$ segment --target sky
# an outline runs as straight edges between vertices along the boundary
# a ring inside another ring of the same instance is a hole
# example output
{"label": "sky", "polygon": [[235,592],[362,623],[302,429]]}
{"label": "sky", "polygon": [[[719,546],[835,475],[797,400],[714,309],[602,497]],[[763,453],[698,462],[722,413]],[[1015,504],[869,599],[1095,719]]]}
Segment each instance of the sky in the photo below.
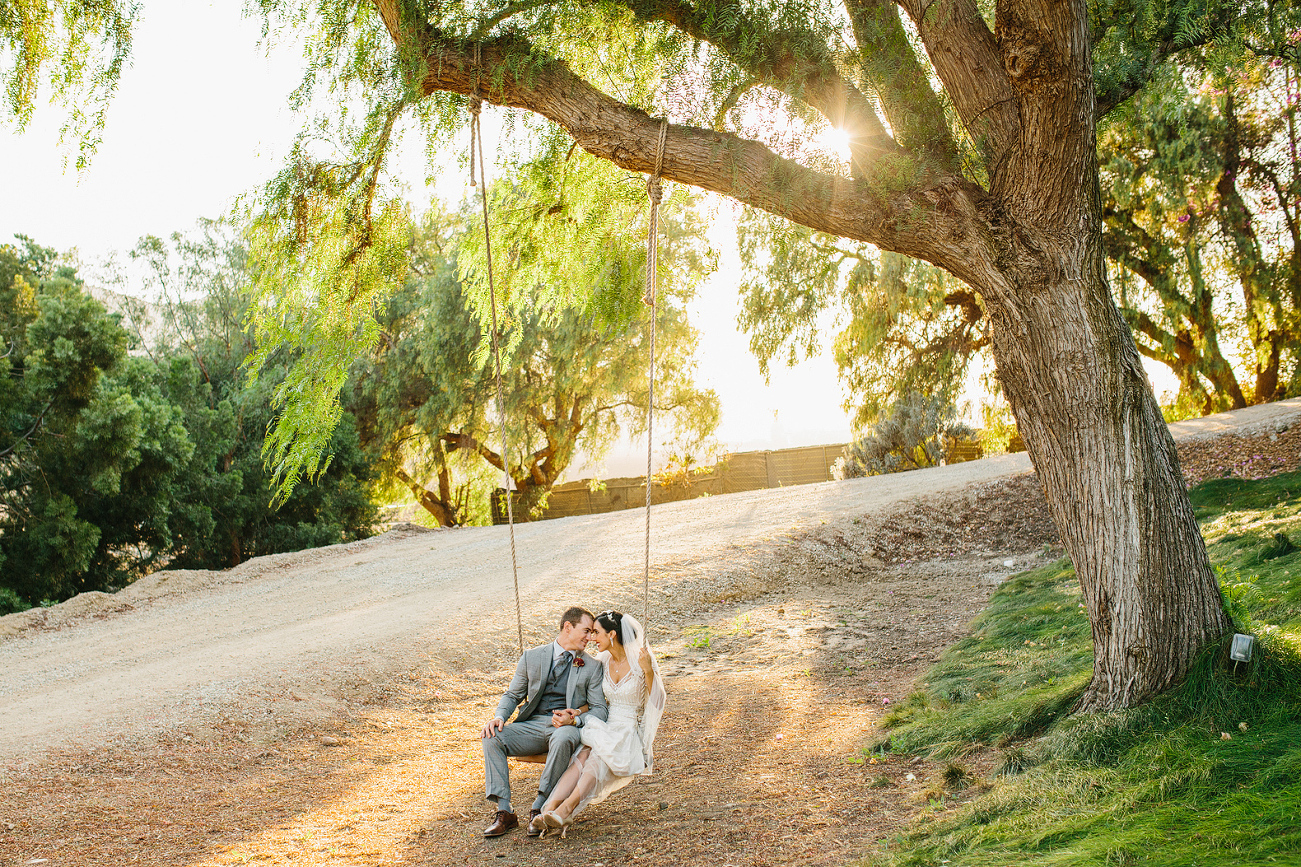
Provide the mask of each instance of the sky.
{"label": "sky", "polygon": [[[260,22],[241,17],[241,3],[226,0],[219,3],[147,3],[135,37],[132,65],[123,74],[98,150],[88,169],[79,175],[57,133],[63,117],[57,106],[41,105],[24,135],[0,128],[0,161],[5,207],[0,210],[0,238],[7,242],[18,232],[67,254],[74,249],[89,273],[110,254],[128,252],[140,237],[190,230],[199,219],[228,213],[237,198],[274,174],[303,122],[286,104],[301,75],[301,59],[293,48],[277,48],[269,53],[259,48]],[[766,384],[748,347],[748,338],[737,331],[739,263],[725,226],[713,238],[722,245],[719,268],[689,310],[701,336],[698,384],[716,389],[722,399],[722,421],[716,438],[727,451],[845,442],[851,436],[834,365],[827,353],[793,369],[776,369]],[[605,461],[575,469],[609,477],[644,472],[645,444],[624,441]],[[412,147],[401,172],[418,188],[424,175],[419,149]],[[436,191],[445,198],[458,195],[464,181],[444,172]],[[494,128],[486,117],[487,135]]]}

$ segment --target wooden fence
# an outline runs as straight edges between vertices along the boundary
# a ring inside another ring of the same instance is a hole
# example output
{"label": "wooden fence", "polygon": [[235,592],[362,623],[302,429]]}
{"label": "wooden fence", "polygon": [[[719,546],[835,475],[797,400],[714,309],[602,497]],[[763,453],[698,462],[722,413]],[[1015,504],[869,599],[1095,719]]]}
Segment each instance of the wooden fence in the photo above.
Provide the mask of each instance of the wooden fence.
{"label": "wooden fence", "polygon": [[[807,484],[832,480],[831,467],[844,454],[844,443],[775,450],[754,451],[728,454],[712,467],[685,480],[653,485],[651,495],[653,504],[752,490]],[[591,480],[582,480],[559,485],[551,490],[543,519],[602,513],[644,506],[646,495],[645,479],[641,476],[603,480],[593,491]],[[981,446],[971,440],[949,444],[946,456],[948,464],[982,458]],[[500,488],[493,499],[493,523],[504,523],[506,519]]]}
{"label": "wooden fence", "polygon": [[[825,481],[832,479],[830,468],[843,453],[844,443],[778,450],[755,451],[729,454],[703,473],[691,474],[690,480],[652,486],[652,504],[694,498],[707,494],[712,495]],[[590,479],[558,485],[551,490],[544,519],[600,513],[644,506],[646,494],[644,477],[606,479],[593,491]]]}

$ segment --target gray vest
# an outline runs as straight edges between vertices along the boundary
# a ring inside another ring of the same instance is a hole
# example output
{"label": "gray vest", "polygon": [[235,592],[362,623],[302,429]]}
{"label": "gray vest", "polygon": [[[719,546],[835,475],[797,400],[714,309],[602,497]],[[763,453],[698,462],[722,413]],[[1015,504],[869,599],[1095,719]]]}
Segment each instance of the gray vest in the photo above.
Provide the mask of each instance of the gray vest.
{"label": "gray vest", "polygon": [[570,671],[573,667],[572,657],[568,664],[563,665],[563,670],[557,672],[562,660],[553,660],[552,668],[548,680],[548,685],[542,692],[534,714],[549,713],[555,710],[568,708],[567,687]]}

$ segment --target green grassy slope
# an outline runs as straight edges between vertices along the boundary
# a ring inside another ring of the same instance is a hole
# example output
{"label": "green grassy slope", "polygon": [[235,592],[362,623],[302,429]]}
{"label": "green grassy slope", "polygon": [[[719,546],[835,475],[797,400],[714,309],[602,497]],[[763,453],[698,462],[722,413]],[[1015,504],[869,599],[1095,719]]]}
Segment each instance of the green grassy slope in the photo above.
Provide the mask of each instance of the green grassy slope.
{"label": "green grassy slope", "polygon": [[1090,630],[1069,561],[1018,575],[1001,586],[967,638],[951,647],[927,675],[923,687],[887,720],[893,749],[947,759],[950,789],[967,781],[962,756],[978,749],[996,748],[1002,756],[999,773],[955,807],[942,795],[915,829],[870,863],[896,865],[1167,865],[1171,866],[1301,864],[1301,471],[1259,480],[1219,479],[1194,487],[1191,495],[1237,628],[1261,638],[1251,664],[1233,666],[1223,648],[1206,656],[1184,685],[1139,710],[1101,715],[1070,715],[1070,708],[1088,681],[1091,665]]}

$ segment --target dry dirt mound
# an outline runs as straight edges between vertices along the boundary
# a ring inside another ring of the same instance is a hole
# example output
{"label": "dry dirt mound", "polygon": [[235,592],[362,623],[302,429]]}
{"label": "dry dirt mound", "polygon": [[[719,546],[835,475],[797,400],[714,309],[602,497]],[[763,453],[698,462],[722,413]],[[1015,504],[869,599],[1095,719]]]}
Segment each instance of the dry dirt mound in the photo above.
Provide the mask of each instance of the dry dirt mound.
{"label": "dry dirt mound", "polygon": [[1190,486],[1210,478],[1230,476],[1241,478],[1261,478],[1301,468],[1301,421],[1277,420],[1262,430],[1239,434],[1227,434],[1213,438],[1189,440],[1179,443],[1178,449],[1184,477]]}

